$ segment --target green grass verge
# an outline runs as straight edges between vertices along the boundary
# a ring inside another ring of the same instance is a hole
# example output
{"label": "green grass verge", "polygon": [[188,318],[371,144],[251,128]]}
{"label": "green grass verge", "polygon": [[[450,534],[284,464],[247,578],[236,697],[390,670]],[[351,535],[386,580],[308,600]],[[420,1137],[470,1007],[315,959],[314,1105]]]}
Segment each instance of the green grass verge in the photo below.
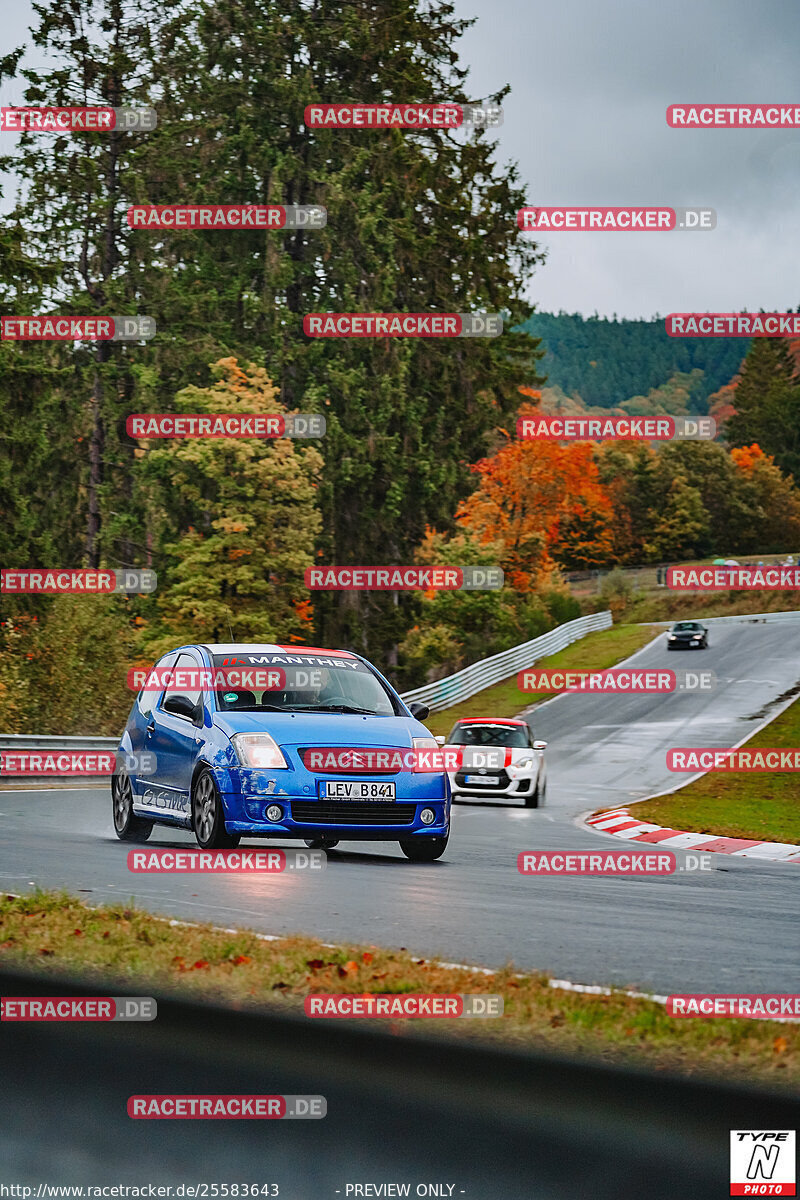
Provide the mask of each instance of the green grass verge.
{"label": "green grass verge", "polygon": [[43,976],[70,973],[103,987],[107,982],[129,987],[131,994],[159,993],[218,1002],[235,1009],[251,1008],[303,1014],[303,998],[310,993],[490,993],[504,996],[505,1016],[486,1020],[392,1020],[392,1031],[400,1036],[430,1034],[581,1055],[593,1059],[696,1074],[726,1075],[795,1087],[800,1079],[800,1026],[757,1020],[669,1018],[661,1004],[614,993],[608,996],[573,993],[552,988],[543,974],[518,974],[512,966],[487,974],[412,958],[408,953],[357,944],[332,948],[305,936],[267,942],[248,930],[231,932],[207,926],[176,926],[132,906],[89,908],[66,894],[38,892],[20,898],[0,896],[0,964],[32,970]]}
{"label": "green grass verge", "polygon": [[[648,643],[658,633],[655,629],[629,624],[618,624],[607,630],[591,633],[559,652],[538,661],[535,666],[540,669],[600,670],[614,666]],[[517,676],[485,689],[468,700],[431,715],[424,723],[434,735],[447,735],[456,720],[471,716],[512,717],[530,705],[553,694],[522,692],[517,685]]]}
{"label": "green grass verge", "polygon": [[[769,772],[739,773],[711,772],[676,794],[634,805],[632,811],[643,820],[692,832],[711,832],[723,835],[800,844],[800,802],[798,798],[798,775],[791,772]],[[800,748],[800,702],[796,699],[787,709],[745,744],[750,748]]]}

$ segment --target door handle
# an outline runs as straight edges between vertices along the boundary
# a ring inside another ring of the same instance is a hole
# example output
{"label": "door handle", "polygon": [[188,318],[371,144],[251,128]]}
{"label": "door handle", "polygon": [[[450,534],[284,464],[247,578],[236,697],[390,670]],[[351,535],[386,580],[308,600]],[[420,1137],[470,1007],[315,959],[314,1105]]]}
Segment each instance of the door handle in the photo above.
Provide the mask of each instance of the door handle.
{"label": "door handle", "polygon": [[152,734],[155,728],[155,721],[151,720],[146,727],[146,732],[148,736]]}

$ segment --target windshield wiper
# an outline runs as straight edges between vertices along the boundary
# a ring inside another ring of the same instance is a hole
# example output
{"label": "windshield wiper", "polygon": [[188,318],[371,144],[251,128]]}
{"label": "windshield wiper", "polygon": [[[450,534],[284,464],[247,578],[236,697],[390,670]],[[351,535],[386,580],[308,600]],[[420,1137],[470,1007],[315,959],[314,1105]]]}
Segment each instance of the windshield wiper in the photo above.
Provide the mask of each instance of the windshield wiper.
{"label": "windshield wiper", "polygon": [[345,704],[335,704],[331,705],[325,705],[303,706],[308,711],[329,712],[333,712],[363,715],[371,715],[376,716],[380,715],[372,710],[368,710],[358,707]]}

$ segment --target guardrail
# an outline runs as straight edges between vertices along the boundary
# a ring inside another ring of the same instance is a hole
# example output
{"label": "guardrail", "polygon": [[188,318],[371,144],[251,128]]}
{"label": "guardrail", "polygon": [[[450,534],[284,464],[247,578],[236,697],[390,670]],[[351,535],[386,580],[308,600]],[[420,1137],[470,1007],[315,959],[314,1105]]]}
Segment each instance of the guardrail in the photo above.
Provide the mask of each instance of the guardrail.
{"label": "guardrail", "polygon": [[500,682],[533,665],[541,658],[561,650],[588,633],[609,628],[613,622],[609,610],[578,618],[559,626],[545,634],[476,663],[450,676],[402,694],[405,703],[416,701],[426,704],[432,713],[467,699],[495,683]]}
{"label": "guardrail", "polygon": [[[713,625],[727,623],[768,623],[800,619],[800,610],[789,610],[758,614],[747,614],[747,613],[715,617],[697,618],[704,624]],[[642,623],[651,626],[658,626],[671,625],[672,621],[667,620],[656,622],[648,622]],[[682,618],[681,619],[693,619],[690,617]]]}
{"label": "guardrail", "polygon": [[[32,1185],[35,1198],[38,1185],[187,1185],[172,1196],[244,1195],[241,1185],[276,1184],[285,1200],[345,1200],[360,1195],[449,1197],[454,1200],[614,1198],[618,1200],[716,1200],[727,1193],[730,1129],[794,1129],[799,1124],[800,1100],[792,1093],[596,1064],[581,1058],[501,1050],[427,1034],[223,1007],[157,994],[158,1018],[151,1022],[2,1023],[2,1087],[0,1091],[0,1183]],[[328,1114],[321,1120],[137,1120],[127,1117],[127,1099],[138,1094],[324,1095]],[[2,997],[132,995],[131,980],[106,982],[1,971]],[[238,1194],[218,1188],[238,1182]],[[154,994],[145,980],[137,991]]]}
{"label": "guardrail", "polygon": [[[609,610],[579,618],[561,625],[546,634],[476,663],[451,676],[402,694],[404,702],[421,701],[434,712],[466,699],[485,688],[531,666],[540,658],[562,649],[590,632],[611,627],[612,618]],[[0,735],[0,750],[67,750],[71,749],[98,750],[114,750],[119,739],[111,737],[40,735]]]}

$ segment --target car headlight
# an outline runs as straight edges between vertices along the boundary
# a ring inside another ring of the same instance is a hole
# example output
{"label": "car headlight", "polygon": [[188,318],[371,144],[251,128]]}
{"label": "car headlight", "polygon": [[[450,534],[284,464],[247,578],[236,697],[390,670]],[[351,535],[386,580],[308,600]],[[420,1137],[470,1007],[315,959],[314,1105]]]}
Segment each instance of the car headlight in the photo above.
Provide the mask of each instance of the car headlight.
{"label": "car headlight", "polygon": [[526,757],[513,764],[517,769],[525,770],[534,766],[534,759],[531,757]]}
{"label": "car headlight", "polygon": [[255,733],[253,734],[236,734],[231,737],[231,742],[241,766],[253,768],[278,769],[288,769],[288,765],[278,745],[268,733]]}
{"label": "car headlight", "polygon": [[697,642],[699,642],[700,638],[699,636],[696,636],[691,638],[692,643]]}
{"label": "car headlight", "polygon": [[674,634],[669,634],[668,640],[671,641],[677,640],[677,636]]}

